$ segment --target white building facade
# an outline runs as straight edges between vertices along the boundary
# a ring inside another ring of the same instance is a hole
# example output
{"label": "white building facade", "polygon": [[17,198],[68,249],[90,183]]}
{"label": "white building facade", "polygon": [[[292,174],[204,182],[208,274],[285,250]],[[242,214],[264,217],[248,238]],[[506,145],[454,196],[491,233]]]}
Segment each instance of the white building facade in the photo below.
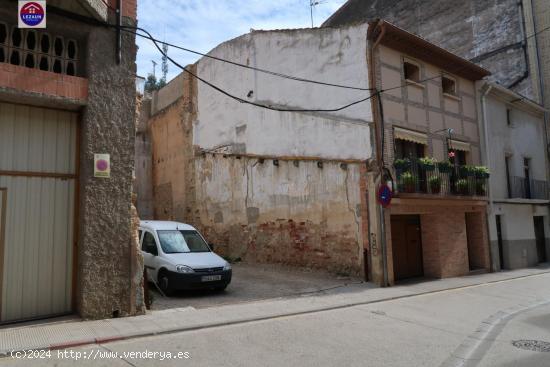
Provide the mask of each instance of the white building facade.
{"label": "white building facade", "polygon": [[484,140],[483,159],[491,170],[488,215],[488,219],[491,244],[492,261],[494,269],[513,269],[533,266],[548,261],[550,254],[550,234],[548,176],[549,172],[548,155],[543,107],[499,85],[487,83],[481,87],[482,99],[480,106],[483,117],[482,133]]}

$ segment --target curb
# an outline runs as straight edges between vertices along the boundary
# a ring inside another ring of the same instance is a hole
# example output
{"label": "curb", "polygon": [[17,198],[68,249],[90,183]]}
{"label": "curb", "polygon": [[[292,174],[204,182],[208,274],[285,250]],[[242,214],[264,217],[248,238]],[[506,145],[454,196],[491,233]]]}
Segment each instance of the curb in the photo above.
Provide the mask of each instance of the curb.
{"label": "curb", "polygon": [[300,311],[241,319],[224,322],[206,323],[200,325],[188,327],[179,327],[172,329],[159,330],[161,331],[131,333],[127,335],[99,338],[93,338],[86,340],[72,341],[64,343],[52,344],[41,347],[32,347],[20,349],[15,349],[8,352],[0,353],[0,360],[10,356],[10,354],[20,352],[58,350],[91,345],[105,344],[113,342],[155,336],[172,334],[181,332],[203,330],[203,329],[244,324],[282,318],[300,316],[315,313],[325,312],[365,305],[380,303],[445,292],[478,287],[494,284],[550,274],[550,270],[541,273],[525,275],[501,280],[494,280],[482,283],[454,287],[398,296],[384,298],[367,301],[352,302],[338,305],[321,307]]}

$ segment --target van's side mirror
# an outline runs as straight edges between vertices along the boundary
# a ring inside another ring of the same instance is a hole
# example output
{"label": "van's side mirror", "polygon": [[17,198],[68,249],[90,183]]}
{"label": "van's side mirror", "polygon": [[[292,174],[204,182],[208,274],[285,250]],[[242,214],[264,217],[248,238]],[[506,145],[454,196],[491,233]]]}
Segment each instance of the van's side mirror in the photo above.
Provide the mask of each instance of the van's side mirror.
{"label": "van's side mirror", "polygon": [[212,251],[214,251],[215,247],[215,244],[211,243],[209,243],[209,246]]}

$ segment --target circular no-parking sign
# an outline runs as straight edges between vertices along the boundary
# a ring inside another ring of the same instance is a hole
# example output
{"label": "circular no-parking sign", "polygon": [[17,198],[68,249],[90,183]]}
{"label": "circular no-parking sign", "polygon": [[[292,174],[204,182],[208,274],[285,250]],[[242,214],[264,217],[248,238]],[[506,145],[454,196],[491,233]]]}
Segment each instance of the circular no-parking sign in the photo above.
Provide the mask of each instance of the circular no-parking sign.
{"label": "circular no-parking sign", "polygon": [[385,185],[381,185],[378,191],[377,197],[378,201],[384,208],[388,207],[391,203],[392,198],[393,194],[391,189],[388,185],[384,184]]}

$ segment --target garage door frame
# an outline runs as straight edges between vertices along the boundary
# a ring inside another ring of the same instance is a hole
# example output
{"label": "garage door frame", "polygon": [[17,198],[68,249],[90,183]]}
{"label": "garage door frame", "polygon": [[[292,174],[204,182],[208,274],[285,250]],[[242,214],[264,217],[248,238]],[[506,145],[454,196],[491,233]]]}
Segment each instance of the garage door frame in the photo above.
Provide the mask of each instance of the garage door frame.
{"label": "garage door frame", "polygon": [[[76,113],[75,170],[75,174],[66,174],[23,171],[8,171],[0,170],[0,176],[29,177],[36,177],[60,179],[75,180],[73,219],[73,244],[71,278],[71,311],[64,314],[71,314],[75,312],[77,308],[77,282],[78,276],[77,271],[78,267],[79,229],[80,197],[80,157],[81,139],[82,111],[73,111],[65,109],[45,106],[41,105],[34,105],[4,101],[0,100],[0,102],[21,106],[26,106],[32,108],[39,108],[67,112]],[[0,187],[0,193],[3,199],[2,213],[0,213],[0,218],[3,222],[0,231],[0,320],[2,316],[2,291],[4,267],[5,235],[6,230],[5,227],[7,204],[7,189]],[[0,325],[54,317],[62,315],[47,315],[3,322],[0,322]]]}

